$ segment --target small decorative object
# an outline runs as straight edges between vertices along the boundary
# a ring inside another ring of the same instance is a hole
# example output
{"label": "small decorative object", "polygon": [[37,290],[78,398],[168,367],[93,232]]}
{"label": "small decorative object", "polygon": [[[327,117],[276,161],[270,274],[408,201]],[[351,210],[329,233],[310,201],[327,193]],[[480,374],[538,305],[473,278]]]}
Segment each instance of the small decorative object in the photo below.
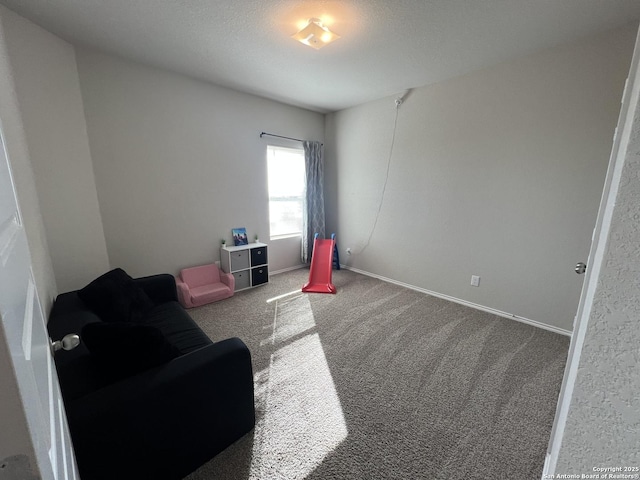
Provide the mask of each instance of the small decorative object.
{"label": "small decorative object", "polygon": [[242,227],[238,228],[234,228],[232,229],[232,233],[234,241],[234,245],[237,246],[242,245],[246,245],[248,244],[248,240],[246,230],[246,228]]}
{"label": "small decorative object", "polygon": [[221,245],[222,247],[226,247],[226,239],[221,239]]}
{"label": "small decorative object", "polygon": [[256,233],[255,238],[255,242],[258,243],[259,241],[259,237]]}

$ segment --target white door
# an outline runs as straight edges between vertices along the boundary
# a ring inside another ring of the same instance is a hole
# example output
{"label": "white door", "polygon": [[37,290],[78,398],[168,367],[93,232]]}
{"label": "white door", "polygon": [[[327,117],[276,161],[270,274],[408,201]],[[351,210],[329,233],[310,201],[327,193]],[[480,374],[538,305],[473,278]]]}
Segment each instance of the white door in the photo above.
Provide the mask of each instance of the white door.
{"label": "white door", "polygon": [[631,131],[634,111],[640,100],[640,30],[639,30],[631,63],[630,73],[626,83],[617,127],[615,132],[609,165],[599,210],[592,238],[586,273],[574,325],[567,363],[561,389],[542,478],[550,478],[555,472],[556,464],[578,369],[582,349],[603,259],[612,216]]}
{"label": "white door", "polygon": [[[35,286],[29,249],[22,221],[3,138],[0,131],[0,319],[6,340],[6,345],[0,345],[0,348],[8,348],[20,395],[23,400],[25,413],[37,464],[30,466],[39,479],[67,480],[79,478],[72,449],[56,372],[52,356],[43,313]],[[19,478],[33,478],[20,471],[22,465],[6,465],[7,471]]]}

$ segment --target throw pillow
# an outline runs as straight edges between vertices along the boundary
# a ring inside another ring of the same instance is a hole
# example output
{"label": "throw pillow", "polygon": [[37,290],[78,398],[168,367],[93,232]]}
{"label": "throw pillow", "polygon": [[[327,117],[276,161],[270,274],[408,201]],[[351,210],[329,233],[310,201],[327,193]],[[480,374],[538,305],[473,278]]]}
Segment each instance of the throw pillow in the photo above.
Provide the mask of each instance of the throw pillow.
{"label": "throw pillow", "polygon": [[86,303],[89,308],[105,322],[136,321],[141,320],[145,313],[154,305],[152,301],[141,288],[136,285],[133,279],[123,269],[117,268],[104,274],[93,281],[78,292],[79,297]]}
{"label": "throw pillow", "polygon": [[179,356],[180,352],[171,344],[165,338],[160,330],[154,326],[123,322],[106,323],[102,322],[94,322],[84,326],[81,332],[81,338],[98,366],[108,378],[115,379],[124,378],[149,369],[167,362]]}

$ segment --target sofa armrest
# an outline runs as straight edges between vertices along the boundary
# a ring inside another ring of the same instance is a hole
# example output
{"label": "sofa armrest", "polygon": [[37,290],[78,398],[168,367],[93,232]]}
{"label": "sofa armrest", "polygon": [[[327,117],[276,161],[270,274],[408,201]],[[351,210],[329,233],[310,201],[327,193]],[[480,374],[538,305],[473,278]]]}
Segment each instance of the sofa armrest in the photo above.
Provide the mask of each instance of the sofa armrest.
{"label": "sofa armrest", "polygon": [[169,274],[159,274],[150,276],[134,279],[135,283],[144,290],[153,302],[157,304],[172,301],[177,301],[176,283],[174,277]]}
{"label": "sofa armrest", "polygon": [[189,288],[187,284],[183,282],[177,277],[175,280],[176,283],[177,295],[179,303],[185,308],[189,308],[193,306],[190,299]]}
{"label": "sofa armrest", "polygon": [[235,277],[230,273],[226,273],[222,271],[220,271],[220,276],[221,282],[227,285],[233,294],[235,290]]}
{"label": "sofa armrest", "polygon": [[239,338],[231,338],[208,346],[177,358],[164,365],[123,380],[72,402],[67,407],[67,415],[81,477],[94,479],[180,479],[210,459],[253,428],[255,421],[253,379],[250,351]]}

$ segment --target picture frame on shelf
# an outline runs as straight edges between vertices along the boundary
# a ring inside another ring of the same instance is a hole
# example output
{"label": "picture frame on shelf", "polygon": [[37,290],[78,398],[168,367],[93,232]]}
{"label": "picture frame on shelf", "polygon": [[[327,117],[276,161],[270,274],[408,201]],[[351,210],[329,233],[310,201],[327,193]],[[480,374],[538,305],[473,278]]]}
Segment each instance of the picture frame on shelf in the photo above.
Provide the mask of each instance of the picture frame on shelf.
{"label": "picture frame on shelf", "polygon": [[245,227],[240,227],[238,228],[233,228],[232,230],[232,234],[235,246],[246,245],[248,245],[248,239]]}

